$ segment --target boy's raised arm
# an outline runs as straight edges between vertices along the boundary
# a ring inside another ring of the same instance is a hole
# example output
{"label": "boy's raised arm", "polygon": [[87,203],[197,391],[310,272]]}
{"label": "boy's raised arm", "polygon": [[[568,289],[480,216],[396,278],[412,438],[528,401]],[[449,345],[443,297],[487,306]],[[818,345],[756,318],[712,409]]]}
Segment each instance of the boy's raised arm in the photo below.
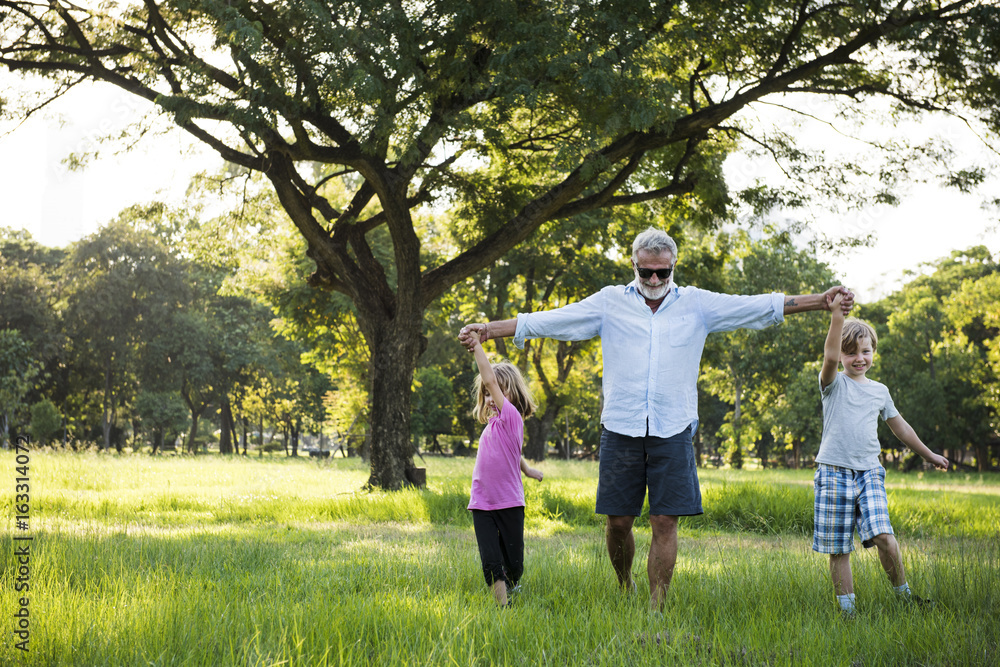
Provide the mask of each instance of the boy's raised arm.
{"label": "boy's raised arm", "polygon": [[840,306],[843,295],[838,293],[834,297],[831,304],[831,316],[830,325],[824,347],[824,358],[820,377],[822,388],[827,387],[835,380],[840,359],[841,343],[844,321],[844,314]]}

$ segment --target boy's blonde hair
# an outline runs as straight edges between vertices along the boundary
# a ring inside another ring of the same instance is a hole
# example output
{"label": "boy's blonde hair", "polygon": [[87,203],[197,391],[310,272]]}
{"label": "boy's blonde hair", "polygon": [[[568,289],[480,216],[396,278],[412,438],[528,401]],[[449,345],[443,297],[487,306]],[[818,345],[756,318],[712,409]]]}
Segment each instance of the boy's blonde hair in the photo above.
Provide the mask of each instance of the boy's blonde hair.
{"label": "boy's blonde hair", "polygon": [[848,318],[844,323],[842,334],[841,351],[846,354],[853,354],[857,352],[861,340],[865,338],[870,339],[873,353],[877,348],[877,335],[873,327],[867,322],[854,318]]}
{"label": "boy's blonde hair", "polygon": [[[523,419],[529,418],[536,409],[537,405],[527,384],[517,367],[507,361],[502,361],[491,365],[501,390],[521,415]],[[491,415],[486,406],[486,398],[489,393],[482,380],[481,375],[477,375],[474,381],[473,391],[476,404],[472,413],[480,423],[486,423]]]}

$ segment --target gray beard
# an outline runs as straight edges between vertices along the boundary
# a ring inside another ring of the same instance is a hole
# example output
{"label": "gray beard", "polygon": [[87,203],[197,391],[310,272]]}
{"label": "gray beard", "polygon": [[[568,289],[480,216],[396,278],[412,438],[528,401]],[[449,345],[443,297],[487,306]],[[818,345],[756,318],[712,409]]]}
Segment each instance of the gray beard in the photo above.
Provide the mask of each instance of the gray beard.
{"label": "gray beard", "polygon": [[637,283],[637,288],[640,294],[649,300],[654,301],[661,299],[666,296],[669,289],[669,283],[665,283],[659,287],[655,288],[645,285],[639,280]]}

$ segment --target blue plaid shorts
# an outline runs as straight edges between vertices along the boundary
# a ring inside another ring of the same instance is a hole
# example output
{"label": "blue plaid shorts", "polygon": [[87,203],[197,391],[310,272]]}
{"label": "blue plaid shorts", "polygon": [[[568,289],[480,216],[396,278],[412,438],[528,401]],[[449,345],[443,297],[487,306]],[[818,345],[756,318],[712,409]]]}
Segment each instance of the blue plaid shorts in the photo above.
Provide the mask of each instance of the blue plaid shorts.
{"label": "blue plaid shorts", "polygon": [[856,529],[865,548],[873,547],[872,538],[881,534],[894,534],[888,515],[887,498],[884,484],[885,470],[882,466],[866,471],[860,471],[818,463],[814,479],[815,498],[814,507],[814,538],[812,548],[819,553],[836,554],[846,554],[854,550],[853,535]]}

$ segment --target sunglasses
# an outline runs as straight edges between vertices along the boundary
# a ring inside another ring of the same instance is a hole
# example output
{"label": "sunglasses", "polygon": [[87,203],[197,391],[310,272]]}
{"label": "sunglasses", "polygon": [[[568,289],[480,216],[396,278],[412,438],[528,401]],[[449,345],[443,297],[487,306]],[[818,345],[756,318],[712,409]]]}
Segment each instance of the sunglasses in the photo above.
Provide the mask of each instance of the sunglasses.
{"label": "sunglasses", "polygon": [[657,269],[635,267],[640,278],[644,279],[648,279],[655,273],[660,280],[667,280],[672,272],[672,267],[669,268]]}

